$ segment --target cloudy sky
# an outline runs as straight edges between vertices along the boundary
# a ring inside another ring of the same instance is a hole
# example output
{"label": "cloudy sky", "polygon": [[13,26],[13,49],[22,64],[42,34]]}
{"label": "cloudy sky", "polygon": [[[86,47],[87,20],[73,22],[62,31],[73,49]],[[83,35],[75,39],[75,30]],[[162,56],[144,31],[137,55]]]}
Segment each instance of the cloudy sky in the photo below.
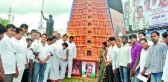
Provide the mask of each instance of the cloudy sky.
{"label": "cloudy sky", "polygon": [[[0,18],[7,19],[8,19],[8,11],[11,4],[12,10],[12,14],[14,14],[15,18],[14,23],[18,28],[20,25],[20,24],[24,23],[28,24],[30,28],[29,31],[32,29],[36,29],[38,26],[38,22],[40,22],[41,12],[40,13],[41,9],[42,0],[0,0],[0,6],[1,4],[0,11]],[[51,14],[53,15],[54,22],[54,26],[55,30],[61,31],[65,32],[67,27],[67,23],[69,20],[70,14],[72,3],[73,0],[44,0],[44,7],[43,9],[44,15],[47,19],[48,17],[48,15]],[[47,21],[43,20],[44,24],[43,26],[45,26],[46,22]]]}

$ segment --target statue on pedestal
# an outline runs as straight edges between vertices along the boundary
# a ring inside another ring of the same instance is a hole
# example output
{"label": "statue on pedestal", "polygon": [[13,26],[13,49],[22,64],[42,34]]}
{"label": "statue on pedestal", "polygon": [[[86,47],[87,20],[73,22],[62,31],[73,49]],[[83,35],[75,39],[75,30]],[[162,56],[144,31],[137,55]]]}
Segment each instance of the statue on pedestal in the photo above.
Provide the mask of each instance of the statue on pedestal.
{"label": "statue on pedestal", "polygon": [[41,12],[43,19],[47,21],[46,26],[46,32],[48,36],[48,37],[52,36],[52,34],[54,31],[54,26],[53,28],[54,22],[55,21],[51,18],[54,16],[50,15],[49,14],[49,19],[45,18],[43,14],[43,11],[41,11]]}

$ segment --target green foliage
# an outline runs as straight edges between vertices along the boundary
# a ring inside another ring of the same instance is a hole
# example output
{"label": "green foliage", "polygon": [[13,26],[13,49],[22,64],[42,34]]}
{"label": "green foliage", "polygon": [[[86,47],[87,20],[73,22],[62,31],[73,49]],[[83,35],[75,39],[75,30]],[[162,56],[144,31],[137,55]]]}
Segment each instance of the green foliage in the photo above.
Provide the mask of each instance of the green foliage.
{"label": "green foliage", "polygon": [[6,25],[10,22],[8,20],[0,18],[0,24],[1,24],[6,27]]}

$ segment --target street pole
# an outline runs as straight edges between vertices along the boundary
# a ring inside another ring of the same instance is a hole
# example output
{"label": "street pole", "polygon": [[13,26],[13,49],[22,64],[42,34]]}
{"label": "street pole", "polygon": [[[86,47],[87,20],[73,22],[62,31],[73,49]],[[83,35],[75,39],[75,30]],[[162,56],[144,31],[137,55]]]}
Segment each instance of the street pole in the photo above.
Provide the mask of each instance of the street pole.
{"label": "street pole", "polygon": [[[43,28],[42,16],[41,14],[40,21],[38,30],[40,33]],[[44,4],[44,0],[42,0],[41,12],[42,11],[43,11]]]}
{"label": "street pole", "polygon": [[[42,4],[41,11],[43,11],[44,1],[45,0],[42,0]],[[41,17],[40,21],[42,24],[42,14]]]}

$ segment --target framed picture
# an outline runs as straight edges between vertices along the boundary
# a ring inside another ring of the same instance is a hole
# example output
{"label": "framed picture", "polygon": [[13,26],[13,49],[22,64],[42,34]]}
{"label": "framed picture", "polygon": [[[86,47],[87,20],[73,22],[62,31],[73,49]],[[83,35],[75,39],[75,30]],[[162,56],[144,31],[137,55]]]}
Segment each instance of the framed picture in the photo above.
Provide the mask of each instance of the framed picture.
{"label": "framed picture", "polygon": [[82,77],[95,78],[96,76],[96,63],[94,62],[82,61]]}

